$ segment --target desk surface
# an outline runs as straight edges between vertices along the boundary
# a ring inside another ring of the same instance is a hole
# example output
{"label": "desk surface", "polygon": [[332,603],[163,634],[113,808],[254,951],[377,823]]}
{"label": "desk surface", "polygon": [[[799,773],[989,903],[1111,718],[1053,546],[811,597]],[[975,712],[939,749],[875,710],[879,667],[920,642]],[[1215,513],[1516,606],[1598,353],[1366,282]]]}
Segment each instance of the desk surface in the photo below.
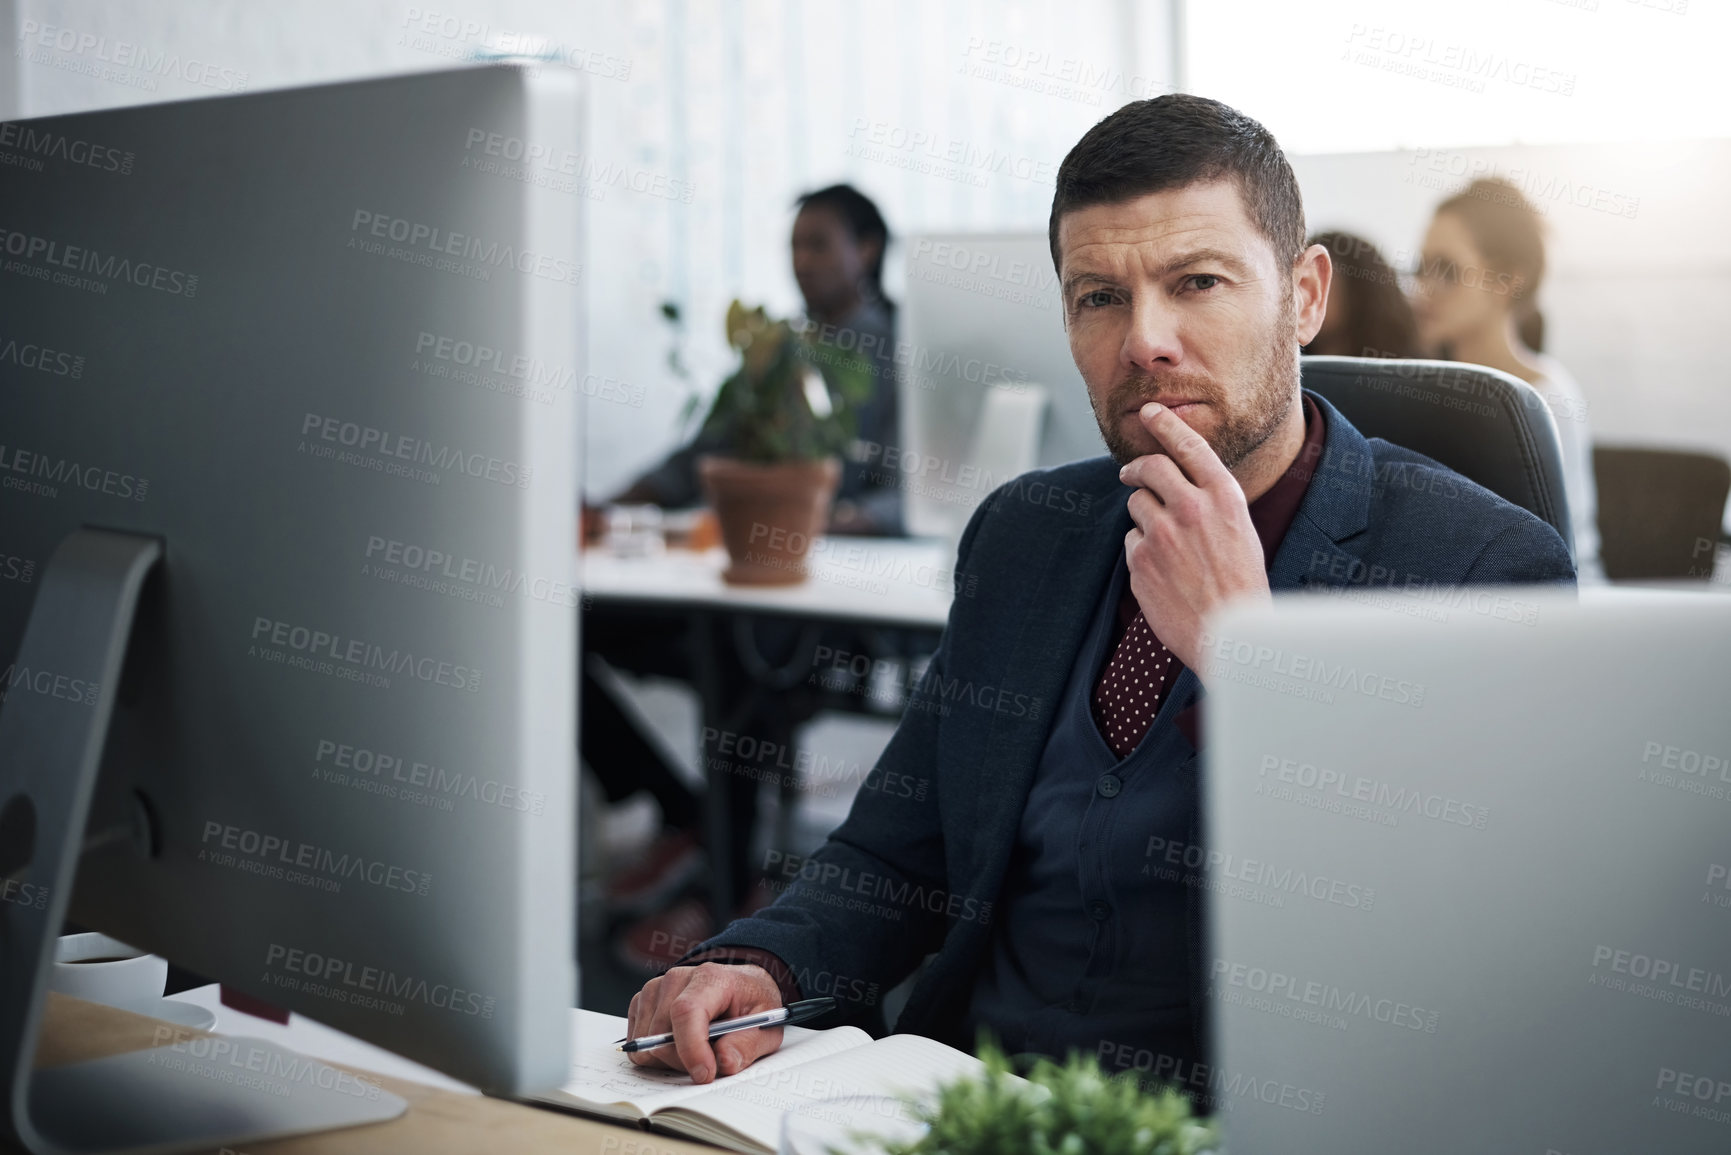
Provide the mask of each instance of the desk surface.
{"label": "desk surface", "polygon": [[584,594],[603,603],[635,603],[713,609],[756,610],[877,624],[942,628],[947,621],[953,590],[954,548],[938,539],[823,538],[814,543],[808,580],[798,585],[773,587],[729,586],[720,578],[728,558],[720,547],[700,553],[676,550],[649,557],[621,557],[597,548],[583,551],[580,562]]}
{"label": "desk surface", "polygon": [[[718,1149],[630,1127],[471,1094],[460,1094],[365,1070],[349,1068],[408,1100],[407,1113],[391,1122],[245,1146],[247,1155],[472,1155],[477,1152],[509,1152],[513,1155],[607,1153],[611,1155],[714,1155]],[[160,1021],[50,992],[35,1065],[55,1066],[153,1047]]]}

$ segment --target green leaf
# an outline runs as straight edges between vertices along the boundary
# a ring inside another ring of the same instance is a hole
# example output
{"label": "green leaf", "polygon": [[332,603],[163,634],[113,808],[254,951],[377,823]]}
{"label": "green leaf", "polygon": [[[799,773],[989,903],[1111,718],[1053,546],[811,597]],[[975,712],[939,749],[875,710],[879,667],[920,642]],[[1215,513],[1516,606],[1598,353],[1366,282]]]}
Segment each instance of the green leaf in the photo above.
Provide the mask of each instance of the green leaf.
{"label": "green leaf", "polygon": [[[729,339],[740,352],[739,368],[722,384],[701,427],[703,434],[719,440],[727,453],[749,461],[764,463],[818,459],[843,453],[855,438],[859,410],[872,399],[876,389],[874,366],[855,349],[844,350],[818,341],[812,333],[798,333],[787,321],[770,319],[762,308],[749,309],[735,300],[726,314]],[[815,368],[823,378],[831,398],[831,413],[821,418],[812,412],[801,383],[808,368]]]}
{"label": "green leaf", "polygon": [[1014,1077],[1008,1057],[986,1037],[978,1050],[985,1069],[980,1075],[943,1085],[932,1103],[913,1102],[913,1109],[929,1129],[917,1142],[886,1145],[891,1155],[1221,1155],[1217,1124],[1194,1117],[1189,1101],[1172,1086],[1146,1092],[1134,1071],[1108,1077],[1093,1056],[1072,1053],[1063,1065],[1042,1058],[1036,1062],[1025,1081]]}

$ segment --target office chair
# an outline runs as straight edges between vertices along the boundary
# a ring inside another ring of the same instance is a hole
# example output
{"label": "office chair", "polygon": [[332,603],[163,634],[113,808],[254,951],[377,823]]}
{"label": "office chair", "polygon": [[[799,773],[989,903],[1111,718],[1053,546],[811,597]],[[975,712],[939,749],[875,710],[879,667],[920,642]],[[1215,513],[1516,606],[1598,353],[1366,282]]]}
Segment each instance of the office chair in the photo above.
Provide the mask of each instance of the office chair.
{"label": "office chair", "polygon": [[1601,555],[1608,579],[1617,580],[1684,578],[1708,579],[1712,577],[1727,496],[1731,491],[1731,465],[1717,455],[1669,450],[1595,446],[1593,455],[1598,492],[1598,522],[1601,534]]}
{"label": "office chair", "polygon": [[1574,548],[1562,476],[1560,444],[1554,420],[1542,398],[1531,386],[1509,374],[1477,365],[1423,360],[1306,356],[1301,359],[1302,385],[1330,401],[1364,436],[1380,438],[1425,455],[1541,518],[1560,534],[1573,557]]}

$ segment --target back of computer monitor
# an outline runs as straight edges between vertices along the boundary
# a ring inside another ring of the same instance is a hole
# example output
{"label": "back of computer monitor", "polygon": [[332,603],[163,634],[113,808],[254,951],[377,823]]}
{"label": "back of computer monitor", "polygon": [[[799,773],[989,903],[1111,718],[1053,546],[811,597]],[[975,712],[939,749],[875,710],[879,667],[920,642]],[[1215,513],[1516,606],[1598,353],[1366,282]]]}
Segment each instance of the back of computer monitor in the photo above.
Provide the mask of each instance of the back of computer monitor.
{"label": "back of computer monitor", "polygon": [[[119,691],[90,828],[104,834],[81,859],[69,916],[276,1005],[310,1016],[493,1091],[514,1094],[564,1081],[574,994],[575,523],[580,304],[579,205],[568,171],[581,150],[575,77],[492,67],[52,118],[12,126],[25,161],[0,170],[0,662],[12,662],[5,711],[29,710],[38,697]],[[14,657],[55,548],[83,526],[160,540],[161,557],[144,587],[120,685],[100,688],[74,670],[18,670]]]}
{"label": "back of computer monitor", "polygon": [[1706,1154],[1731,1148],[1731,715],[1727,715],[1724,655],[1731,646],[1731,599],[1701,594],[1582,600],[1531,589],[1427,589],[1363,593],[1361,602],[1297,595],[1271,609],[1241,609],[1216,620],[1207,648],[1205,855],[1210,924],[1205,979],[1216,1038],[1212,1067],[1192,1084],[1220,1105],[1231,1151],[1248,1155],[1356,1151]]}

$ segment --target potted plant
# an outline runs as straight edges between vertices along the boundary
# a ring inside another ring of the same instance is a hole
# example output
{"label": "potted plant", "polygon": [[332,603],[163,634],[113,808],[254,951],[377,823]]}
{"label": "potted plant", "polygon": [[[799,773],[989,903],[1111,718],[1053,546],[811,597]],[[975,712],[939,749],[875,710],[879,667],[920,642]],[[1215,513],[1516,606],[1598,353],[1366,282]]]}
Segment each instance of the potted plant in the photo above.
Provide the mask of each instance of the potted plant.
{"label": "potted plant", "polygon": [[1107,1076],[1093,1057],[1075,1054],[1063,1065],[1041,1058],[1025,1080],[1014,1075],[1002,1051],[988,1044],[979,1048],[985,1071],[943,1086],[933,1102],[915,1105],[914,1113],[927,1127],[918,1140],[884,1144],[886,1155],[1192,1155],[1218,1155],[1221,1149],[1217,1123],[1193,1116],[1188,1099],[1170,1086],[1151,1094],[1142,1089],[1135,1071]]}
{"label": "potted plant", "polygon": [[731,562],[723,578],[733,584],[769,585],[798,583],[806,577],[805,558],[813,538],[821,532],[840,478],[840,456],[853,440],[858,409],[872,394],[871,370],[859,352],[823,344],[787,321],[771,319],[762,307],[748,309],[735,300],[727,310],[727,341],[740,355],[740,366],[722,384],[700,430],[700,440],[726,448],[698,459],[699,478],[716,515]]}

